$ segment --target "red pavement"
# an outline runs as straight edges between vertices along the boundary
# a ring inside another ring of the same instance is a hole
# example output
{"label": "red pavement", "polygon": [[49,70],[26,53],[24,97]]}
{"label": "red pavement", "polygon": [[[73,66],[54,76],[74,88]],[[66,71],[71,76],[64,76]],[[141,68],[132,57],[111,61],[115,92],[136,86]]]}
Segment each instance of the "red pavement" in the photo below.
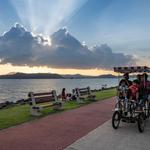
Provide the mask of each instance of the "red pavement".
{"label": "red pavement", "polygon": [[77,140],[85,135],[89,132],[101,125],[106,121],[110,119],[112,115],[112,110],[114,106],[114,99],[110,99],[102,101],[101,101],[84,106],[76,109],[48,116],[44,118],[27,123],[11,128],[4,130],[0,131],[0,150],[62,150]]}

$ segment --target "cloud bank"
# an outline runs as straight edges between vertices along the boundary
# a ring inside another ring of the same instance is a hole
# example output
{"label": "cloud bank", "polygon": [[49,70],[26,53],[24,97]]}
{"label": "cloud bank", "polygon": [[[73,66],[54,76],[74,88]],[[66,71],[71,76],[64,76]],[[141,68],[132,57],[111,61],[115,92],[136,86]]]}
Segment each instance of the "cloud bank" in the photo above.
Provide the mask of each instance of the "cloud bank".
{"label": "cloud bank", "polygon": [[22,25],[17,24],[7,32],[0,37],[0,64],[5,64],[9,63],[16,66],[45,66],[53,68],[65,68],[70,69],[68,68],[79,69],[96,69],[94,68],[103,69],[110,69],[115,66],[124,66],[133,65],[135,62],[134,58],[130,55],[126,55],[122,53],[114,53],[108,45],[104,44],[100,46],[96,46],[90,49],[84,43],[84,45],[70,34],[65,28],[59,30],[50,36],[51,41],[51,45],[49,45],[49,38],[47,39],[40,35],[36,35],[26,30]]}

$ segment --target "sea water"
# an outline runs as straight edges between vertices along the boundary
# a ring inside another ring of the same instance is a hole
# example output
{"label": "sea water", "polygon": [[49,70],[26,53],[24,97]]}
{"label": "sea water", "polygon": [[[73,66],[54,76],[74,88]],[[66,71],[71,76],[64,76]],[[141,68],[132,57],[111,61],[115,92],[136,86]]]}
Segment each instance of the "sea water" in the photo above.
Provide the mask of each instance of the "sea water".
{"label": "sea water", "polygon": [[0,102],[7,101],[16,101],[22,99],[26,99],[29,92],[47,92],[53,89],[59,94],[61,93],[62,88],[66,88],[66,92],[70,93],[71,91],[72,93],[72,89],[76,88],[80,88],[90,86],[91,89],[101,89],[103,85],[107,85],[107,87],[117,86],[118,80],[117,78],[102,78],[96,79],[96,78],[94,79],[0,79]]}

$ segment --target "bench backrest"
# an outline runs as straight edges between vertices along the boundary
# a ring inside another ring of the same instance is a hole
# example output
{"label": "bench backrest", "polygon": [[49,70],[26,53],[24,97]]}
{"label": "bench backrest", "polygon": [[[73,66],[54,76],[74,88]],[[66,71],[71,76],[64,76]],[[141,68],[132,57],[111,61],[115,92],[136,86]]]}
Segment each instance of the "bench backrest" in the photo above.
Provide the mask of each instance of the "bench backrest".
{"label": "bench backrest", "polygon": [[51,90],[53,91],[42,93],[36,93],[30,92],[28,95],[30,102],[31,105],[35,105],[40,103],[44,103],[48,102],[57,101],[57,97],[56,92],[55,90]]}
{"label": "bench backrest", "polygon": [[77,96],[80,96],[91,95],[91,92],[90,87],[85,87],[87,88],[76,88],[75,91]]}

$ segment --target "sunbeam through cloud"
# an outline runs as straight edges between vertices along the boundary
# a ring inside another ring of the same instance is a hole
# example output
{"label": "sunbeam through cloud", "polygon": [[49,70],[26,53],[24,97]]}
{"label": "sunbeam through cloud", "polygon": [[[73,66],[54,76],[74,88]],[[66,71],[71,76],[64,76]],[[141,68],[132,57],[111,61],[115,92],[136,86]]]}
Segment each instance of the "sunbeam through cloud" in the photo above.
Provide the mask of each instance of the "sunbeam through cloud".
{"label": "sunbeam through cloud", "polygon": [[21,23],[27,26],[29,26],[30,30],[34,32],[35,33],[41,33],[45,35],[49,35],[51,34],[59,28],[66,25],[65,24],[66,22],[71,19],[71,17],[88,1],[86,0],[42,0],[11,0],[12,4],[14,7],[20,19]]}

